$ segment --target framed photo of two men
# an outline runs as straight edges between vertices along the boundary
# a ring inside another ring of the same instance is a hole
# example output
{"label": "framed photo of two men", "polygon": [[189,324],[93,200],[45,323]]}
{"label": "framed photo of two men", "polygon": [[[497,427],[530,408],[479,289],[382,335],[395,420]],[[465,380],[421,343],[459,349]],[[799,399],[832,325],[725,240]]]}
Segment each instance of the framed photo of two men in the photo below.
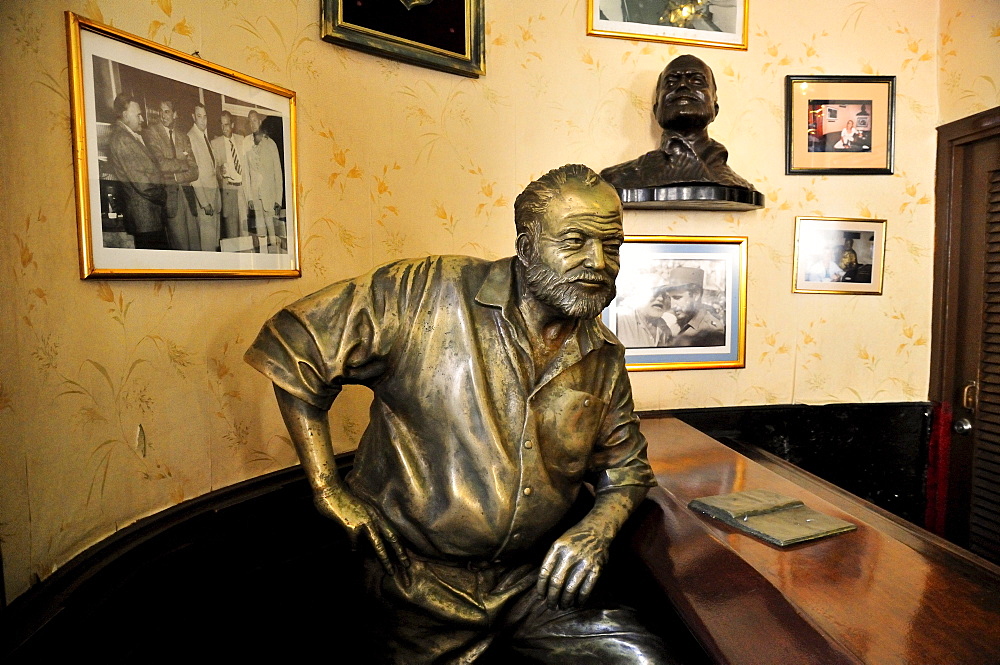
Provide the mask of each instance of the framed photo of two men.
{"label": "framed photo of two men", "polygon": [[77,213],[79,230],[81,277],[195,277],[300,277],[296,192],[295,93],[67,12]]}
{"label": "framed photo of two men", "polygon": [[620,251],[620,270],[617,280],[617,296],[602,315],[602,319],[626,347],[625,362],[628,370],[652,370],[737,368],[745,366],[746,296],[747,268],[747,237],[626,236]]}

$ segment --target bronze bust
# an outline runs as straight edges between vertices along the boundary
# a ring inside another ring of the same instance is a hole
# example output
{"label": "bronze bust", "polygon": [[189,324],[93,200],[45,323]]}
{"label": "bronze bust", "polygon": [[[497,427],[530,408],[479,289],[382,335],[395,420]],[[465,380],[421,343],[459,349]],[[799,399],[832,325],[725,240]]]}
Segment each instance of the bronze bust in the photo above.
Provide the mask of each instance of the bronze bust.
{"label": "bronze bust", "polygon": [[[615,534],[655,482],[635,415],[622,346],[597,317],[613,298],[623,236],[621,204],[614,189],[583,165],[566,165],[532,182],[515,200],[516,256],[492,262],[470,257],[436,256],[393,262],[359,277],[335,283],[283,309],[266,324],[245,358],[273,381],[279,405],[321,512],[340,524],[363,549],[365,582],[379,609],[381,637],[371,662],[409,663],[471,663],[490,648],[517,660],[529,654],[540,662],[669,663],[661,639],[642,627],[632,610],[598,603],[591,596]],[[344,483],[337,474],[326,411],[346,383],[364,384],[374,391],[369,424],[360,441],[353,470]],[[585,482],[594,488],[595,496],[580,508]]]}
{"label": "bronze bust", "polygon": [[713,72],[708,65],[695,56],[682,55],[670,62],[658,78],[653,112],[663,132],[659,147],[635,159],[603,169],[600,176],[620,190],[652,188],[678,184],[706,183],[755,191],[751,184],[732,170],[727,164],[728,152],[724,146],[708,136],[707,126],[715,120],[719,109]]}

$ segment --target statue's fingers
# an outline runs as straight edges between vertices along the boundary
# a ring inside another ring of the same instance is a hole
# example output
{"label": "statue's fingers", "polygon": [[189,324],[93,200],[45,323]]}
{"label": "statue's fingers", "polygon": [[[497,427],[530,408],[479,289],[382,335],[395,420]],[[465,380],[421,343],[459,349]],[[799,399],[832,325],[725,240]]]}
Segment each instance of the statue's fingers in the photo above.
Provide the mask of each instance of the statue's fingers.
{"label": "statue's fingers", "polygon": [[536,583],[536,591],[541,597],[546,597],[548,593],[548,589],[552,572],[556,568],[558,561],[558,549],[553,547],[548,553],[543,562],[540,569],[538,579]]}
{"label": "statue's fingers", "polygon": [[410,561],[406,551],[400,540],[392,528],[387,525],[384,520],[380,520],[380,527],[383,534],[393,551],[397,559],[403,567],[409,567]]}
{"label": "statue's fingers", "polygon": [[380,536],[378,530],[369,523],[364,526],[370,541],[375,551],[377,557],[387,572],[391,575],[395,575],[395,569],[389,557],[387,549]]}
{"label": "statue's fingers", "polygon": [[550,576],[546,597],[546,602],[549,607],[554,609],[558,607],[567,574],[567,566],[565,558],[560,558],[557,565],[553,570]]}
{"label": "statue's fingers", "polygon": [[594,588],[601,572],[600,566],[595,566],[587,572],[587,575],[579,590],[578,597],[578,604],[582,605],[586,603]]}
{"label": "statue's fingers", "polygon": [[565,608],[571,607],[577,604],[577,597],[578,591],[588,576],[588,569],[585,562],[581,561],[574,566],[568,576],[564,585],[560,601],[560,607]]}

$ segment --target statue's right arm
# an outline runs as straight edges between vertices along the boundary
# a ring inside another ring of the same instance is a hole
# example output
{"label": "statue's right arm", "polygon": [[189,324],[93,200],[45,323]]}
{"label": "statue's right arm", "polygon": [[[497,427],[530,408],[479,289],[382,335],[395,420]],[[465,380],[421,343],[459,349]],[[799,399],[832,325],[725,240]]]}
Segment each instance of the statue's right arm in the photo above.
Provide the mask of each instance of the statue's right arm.
{"label": "statue's right arm", "polygon": [[389,574],[394,574],[396,569],[390,552],[404,569],[409,566],[409,559],[396,534],[378,510],[351,492],[339,475],[331,439],[327,411],[310,404],[275,385],[274,388],[280,411],[313,491],[315,504],[321,513],[339,523],[346,531],[353,547],[356,547],[359,535],[364,534],[371,543],[379,559]]}

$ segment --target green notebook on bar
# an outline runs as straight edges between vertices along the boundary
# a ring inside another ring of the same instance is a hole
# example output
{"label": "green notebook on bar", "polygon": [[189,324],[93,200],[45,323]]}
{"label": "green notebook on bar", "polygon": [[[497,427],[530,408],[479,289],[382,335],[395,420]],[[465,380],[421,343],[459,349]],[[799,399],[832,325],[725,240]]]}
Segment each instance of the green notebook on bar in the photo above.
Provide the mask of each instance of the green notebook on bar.
{"label": "green notebook on bar", "polygon": [[802,501],[766,490],[758,489],[729,494],[704,497],[693,500],[688,504],[691,509],[707,514],[745,532],[775,545],[784,546],[855,530],[857,525],[816,511],[804,505]]}

